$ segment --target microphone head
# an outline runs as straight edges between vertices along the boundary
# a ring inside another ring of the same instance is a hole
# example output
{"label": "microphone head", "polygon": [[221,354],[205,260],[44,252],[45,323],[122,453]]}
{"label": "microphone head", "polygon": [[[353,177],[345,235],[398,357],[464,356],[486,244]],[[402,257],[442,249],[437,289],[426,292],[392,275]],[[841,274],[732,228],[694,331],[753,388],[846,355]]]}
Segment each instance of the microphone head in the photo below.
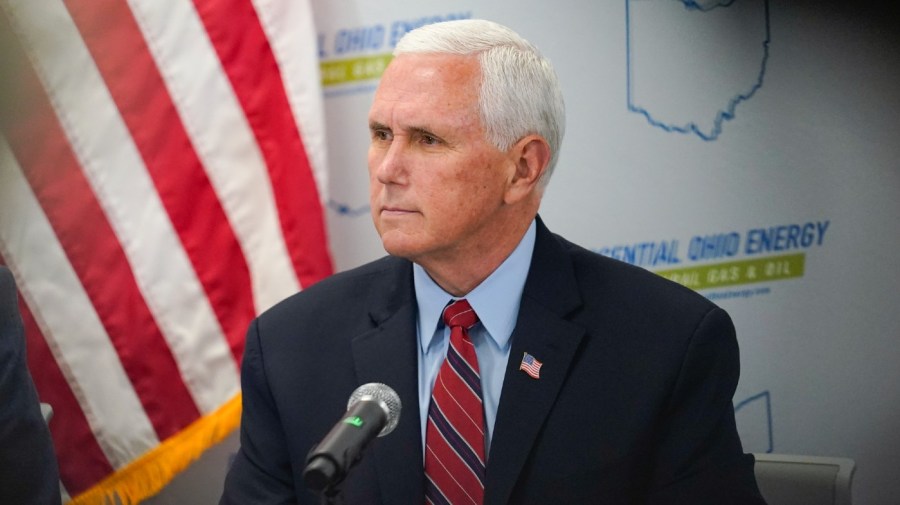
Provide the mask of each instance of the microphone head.
{"label": "microphone head", "polygon": [[374,401],[381,407],[385,414],[387,419],[386,423],[377,436],[380,437],[387,435],[395,429],[399,421],[401,409],[401,401],[399,395],[390,387],[382,383],[367,383],[354,390],[349,399],[347,407],[348,410],[359,401]]}

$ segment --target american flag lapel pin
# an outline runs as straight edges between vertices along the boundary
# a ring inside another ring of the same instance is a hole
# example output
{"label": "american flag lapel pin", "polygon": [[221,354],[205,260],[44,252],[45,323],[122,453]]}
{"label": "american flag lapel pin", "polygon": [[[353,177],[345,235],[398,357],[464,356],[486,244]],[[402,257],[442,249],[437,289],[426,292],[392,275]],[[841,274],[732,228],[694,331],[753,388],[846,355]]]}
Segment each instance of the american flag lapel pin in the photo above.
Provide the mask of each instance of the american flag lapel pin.
{"label": "american flag lapel pin", "polygon": [[533,356],[525,351],[520,365],[519,370],[525,371],[529,376],[535,379],[540,379],[540,370],[542,366],[542,362],[538,360]]}

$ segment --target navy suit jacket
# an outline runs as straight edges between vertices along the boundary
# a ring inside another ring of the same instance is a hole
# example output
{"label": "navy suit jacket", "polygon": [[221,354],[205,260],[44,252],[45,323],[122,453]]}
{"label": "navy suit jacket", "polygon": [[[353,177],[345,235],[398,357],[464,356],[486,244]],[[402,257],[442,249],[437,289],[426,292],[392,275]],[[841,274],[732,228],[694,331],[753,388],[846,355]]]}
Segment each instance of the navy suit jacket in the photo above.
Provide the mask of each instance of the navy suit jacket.
{"label": "navy suit jacket", "polygon": [[0,504],[44,505],[61,503],[57,463],[48,428],[41,414],[39,400],[26,361],[24,332],[18,308],[16,288],[13,277],[6,267],[0,265]]}
{"label": "navy suit jacket", "polygon": [[[753,456],[744,455],[735,427],[732,398],[739,376],[738,346],[728,314],[698,294],[646,271],[587,251],[553,234],[538,220],[536,244],[515,328],[486,469],[485,504],[762,504],[753,473]],[[361,384],[380,381],[396,389],[404,407],[396,431],[375,441],[341,486],[347,504],[424,504],[423,450],[417,396],[416,302],[410,261],[388,257],[334,276],[278,304],[253,322],[248,332],[242,375],[244,409],[241,430],[241,447],[230,470],[221,504],[318,503],[318,498],[304,487],[302,476],[306,455],[344,413],[349,394]],[[544,363],[537,380],[518,369],[524,351]]]}

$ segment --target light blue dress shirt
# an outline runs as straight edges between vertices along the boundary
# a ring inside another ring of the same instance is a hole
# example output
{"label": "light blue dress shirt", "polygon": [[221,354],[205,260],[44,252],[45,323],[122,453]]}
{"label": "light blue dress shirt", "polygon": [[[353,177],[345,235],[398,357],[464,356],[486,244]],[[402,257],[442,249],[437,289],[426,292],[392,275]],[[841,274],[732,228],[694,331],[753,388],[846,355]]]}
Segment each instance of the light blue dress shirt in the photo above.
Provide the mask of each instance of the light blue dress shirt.
{"label": "light blue dress shirt", "polygon": [[[516,323],[522,294],[533,252],[537,225],[533,221],[519,244],[507,259],[484,281],[464,297],[474,309],[480,320],[469,332],[478,357],[481,378],[486,429],[486,448],[489,448],[511,345],[510,338]],[[418,308],[417,333],[419,346],[418,361],[418,385],[423,458],[424,454],[427,413],[434,383],[449,346],[449,328],[444,325],[441,319],[442,311],[450,301],[456,299],[434,282],[421,266],[413,264],[415,290]]]}

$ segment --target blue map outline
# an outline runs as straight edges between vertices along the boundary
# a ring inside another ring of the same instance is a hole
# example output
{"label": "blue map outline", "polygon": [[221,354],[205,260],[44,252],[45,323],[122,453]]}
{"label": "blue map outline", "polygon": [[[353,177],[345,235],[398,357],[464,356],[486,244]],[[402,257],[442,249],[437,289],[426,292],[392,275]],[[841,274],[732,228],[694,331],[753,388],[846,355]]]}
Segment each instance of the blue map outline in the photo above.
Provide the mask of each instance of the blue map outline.
{"label": "blue map outline", "polygon": [[767,419],[768,447],[765,453],[771,453],[774,451],[773,428],[771,401],[771,396],[769,391],[765,390],[742,401],[734,406],[734,412],[737,414],[741,409],[754,402],[764,400],[765,404]]}
{"label": "blue map outline", "polygon": [[357,207],[353,207],[347,204],[344,204],[329,198],[327,202],[327,207],[340,215],[351,217],[358,217],[370,213],[370,206],[367,204]]}
{"label": "blue map outline", "polygon": [[[634,104],[632,97],[632,65],[630,0],[625,0],[626,16],[626,78],[627,106],[629,111],[644,116],[650,125],[670,133],[695,134],[704,141],[712,141],[717,140],[722,131],[724,122],[734,119],[737,105],[751,98],[762,86],[769,55],[769,45],[771,40],[769,6],[769,0],[764,0],[766,36],[763,42],[764,54],[757,81],[748,92],[736,95],[729,103],[725,110],[720,110],[715,119],[712,131],[708,134],[703,132],[693,121],[683,126],[668,124],[654,118],[649,111]],[[681,0],[687,10],[697,10],[703,12],[707,12],[720,7],[731,7],[736,0],[731,0],[708,7],[703,7],[693,0]]]}

